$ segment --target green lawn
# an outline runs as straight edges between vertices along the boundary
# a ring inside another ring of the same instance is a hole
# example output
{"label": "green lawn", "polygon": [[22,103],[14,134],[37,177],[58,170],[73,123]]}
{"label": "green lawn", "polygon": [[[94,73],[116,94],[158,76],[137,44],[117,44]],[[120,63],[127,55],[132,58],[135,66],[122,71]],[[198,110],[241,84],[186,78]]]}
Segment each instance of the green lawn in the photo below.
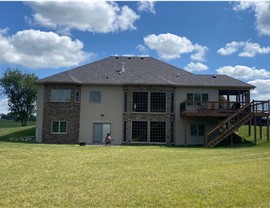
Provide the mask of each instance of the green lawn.
{"label": "green lawn", "polygon": [[4,120],[0,120],[0,142],[2,141],[9,142],[10,140],[10,138],[21,137],[34,136],[35,134],[35,123],[31,121],[30,121],[26,127],[21,127],[20,123],[14,121]]}
{"label": "green lawn", "polygon": [[[0,207],[270,207],[270,146],[265,137],[257,145],[211,148],[187,148],[156,146],[113,146],[109,147],[97,146],[53,145],[0,142]],[[241,127],[240,132],[244,131]]]}

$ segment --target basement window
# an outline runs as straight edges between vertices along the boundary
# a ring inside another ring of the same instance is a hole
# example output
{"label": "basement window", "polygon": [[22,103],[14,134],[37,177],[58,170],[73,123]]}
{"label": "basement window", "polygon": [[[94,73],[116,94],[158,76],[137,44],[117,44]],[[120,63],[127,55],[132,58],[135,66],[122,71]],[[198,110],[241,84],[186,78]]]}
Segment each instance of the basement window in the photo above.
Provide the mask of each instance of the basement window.
{"label": "basement window", "polygon": [[147,142],[147,132],[148,130],[147,125],[148,125],[147,121],[133,121],[132,124],[132,142]]}
{"label": "basement window", "polygon": [[150,142],[157,143],[165,143],[166,141],[166,122],[151,122],[150,125]]}
{"label": "basement window", "polygon": [[51,133],[54,134],[66,134],[67,132],[67,122],[65,121],[53,121],[51,127]]}
{"label": "basement window", "polygon": [[190,135],[193,136],[203,136],[205,132],[205,125],[203,124],[191,124],[190,129]]}

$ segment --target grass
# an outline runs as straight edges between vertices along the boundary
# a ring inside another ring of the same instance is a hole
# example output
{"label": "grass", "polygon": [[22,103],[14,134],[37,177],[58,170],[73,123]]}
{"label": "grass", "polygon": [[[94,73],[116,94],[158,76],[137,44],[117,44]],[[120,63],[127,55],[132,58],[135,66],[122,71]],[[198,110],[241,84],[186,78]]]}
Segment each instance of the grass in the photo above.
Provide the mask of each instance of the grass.
{"label": "grass", "polygon": [[[11,120],[0,120],[0,129],[5,128],[17,127],[21,127],[21,123],[19,122],[18,122]],[[35,125],[35,122],[33,121],[29,121],[27,124],[27,126],[31,126]]]}
{"label": "grass", "polygon": [[[265,137],[255,146],[243,146],[211,148],[186,148],[155,146],[113,146],[109,147],[97,146],[53,145],[0,142],[0,207],[270,207],[270,146]],[[246,127],[243,127],[239,130],[244,132]]]}
{"label": "grass", "polygon": [[20,123],[14,121],[4,120],[0,120],[0,142],[9,142],[10,140],[10,138],[17,137],[35,136],[35,123],[33,122],[28,122],[28,125],[25,127],[21,127]]}

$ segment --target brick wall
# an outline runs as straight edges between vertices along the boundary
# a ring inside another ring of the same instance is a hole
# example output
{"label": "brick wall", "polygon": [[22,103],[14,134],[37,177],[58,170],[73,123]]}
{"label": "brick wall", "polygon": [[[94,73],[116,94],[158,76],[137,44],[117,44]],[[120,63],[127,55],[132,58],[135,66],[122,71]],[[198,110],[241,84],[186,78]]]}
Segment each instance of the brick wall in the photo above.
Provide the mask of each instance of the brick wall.
{"label": "brick wall", "polygon": [[[171,122],[175,122],[175,114],[171,112],[171,99],[172,93],[176,92],[174,87],[152,86],[127,86],[125,87],[124,88],[124,92],[127,92],[127,112],[123,112],[123,121],[126,122],[126,143],[131,143],[132,139],[132,121],[145,121],[152,122],[150,121],[166,122],[166,144],[171,144]],[[132,112],[132,100],[133,92],[137,92],[165,92],[166,94],[166,113],[150,113],[152,112],[144,113]]]}
{"label": "brick wall", "polygon": [[[62,85],[50,84],[45,84],[44,89],[45,89],[44,98],[43,124],[43,129],[42,142],[47,143],[67,143],[65,144],[77,143],[79,142],[80,108],[80,103],[74,103],[75,90],[80,90],[80,86],[76,85],[68,85],[60,84]],[[71,89],[71,102],[50,102],[51,89]],[[67,121],[67,134],[52,134],[51,129],[52,121]]]}

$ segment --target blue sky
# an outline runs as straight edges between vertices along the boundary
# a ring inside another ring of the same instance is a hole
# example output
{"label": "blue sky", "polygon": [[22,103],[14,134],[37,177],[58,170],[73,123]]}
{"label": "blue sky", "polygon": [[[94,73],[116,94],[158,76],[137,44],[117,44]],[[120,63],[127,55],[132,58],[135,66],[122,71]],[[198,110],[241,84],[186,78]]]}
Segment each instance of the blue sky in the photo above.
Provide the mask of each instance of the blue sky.
{"label": "blue sky", "polygon": [[[198,74],[225,74],[257,86],[252,92],[252,99],[270,99],[270,2],[263,1],[257,2],[244,1],[240,2],[184,2],[180,1],[170,2],[153,1],[147,2],[126,1],[116,2],[95,1],[84,2],[56,2],[37,1],[33,2],[0,2],[0,77],[6,68],[18,68],[36,74],[40,79],[63,71],[113,55],[138,56],[151,56],[183,69]],[[0,99],[0,113],[7,113],[7,100],[3,95]]]}

